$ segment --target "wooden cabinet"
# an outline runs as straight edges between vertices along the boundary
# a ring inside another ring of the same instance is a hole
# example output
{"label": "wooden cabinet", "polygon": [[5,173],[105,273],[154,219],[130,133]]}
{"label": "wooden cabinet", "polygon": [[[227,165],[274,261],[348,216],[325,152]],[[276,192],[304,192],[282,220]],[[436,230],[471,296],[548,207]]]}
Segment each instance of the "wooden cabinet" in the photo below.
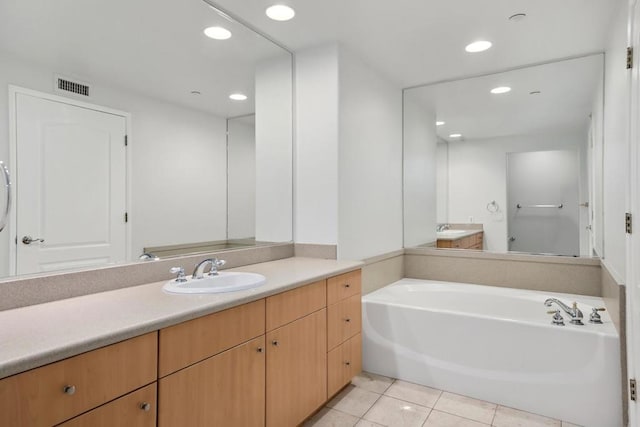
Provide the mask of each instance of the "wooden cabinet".
{"label": "wooden cabinet", "polygon": [[159,400],[158,427],[187,426],[193,427],[204,426],[240,426],[245,427],[264,426],[265,400],[265,337],[261,336],[255,339],[188,367],[159,380]]}
{"label": "wooden cabinet", "polygon": [[361,334],[359,333],[354,336],[329,352],[328,355],[328,377],[327,381],[328,385],[328,396],[332,396],[349,383],[354,376],[361,372],[362,368],[361,359],[362,361],[362,341]]}
{"label": "wooden cabinet", "polygon": [[322,280],[309,285],[267,298],[267,358],[266,381],[267,386],[266,423],[267,427],[296,426],[326,402],[327,378],[327,312],[326,308],[327,292],[326,280]]}
{"label": "wooden cabinet", "polygon": [[265,300],[262,299],[226,310],[185,322],[160,330],[159,337],[159,378],[228,349],[265,333]]}
{"label": "wooden cabinet", "polygon": [[348,383],[356,375],[361,371],[361,324],[362,320],[361,309],[361,270],[352,272],[327,279],[327,299],[330,304],[327,309],[328,317],[327,328],[328,332],[327,337],[328,350],[327,385],[328,398],[332,396]]}
{"label": "wooden cabinet", "polygon": [[481,231],[468,236],[455,239],[437,239],[437,247],[440,248],[468,249],[483,250],[483,232]]}
{"label": "wooden cabinet", "polygon": [[156,426],[156,421],[157,407],[156,403],[157,389],[156,382],[97,408],[91,411],[72,419],[60,425],[62,427],[152,427]]}
{"label": "wooden cabinet", "polygon": [[157,373],[157,333],[154,332],[95,350],[13,376],[0,381],[0,426],[50,426],[62,422],[155,381]]}

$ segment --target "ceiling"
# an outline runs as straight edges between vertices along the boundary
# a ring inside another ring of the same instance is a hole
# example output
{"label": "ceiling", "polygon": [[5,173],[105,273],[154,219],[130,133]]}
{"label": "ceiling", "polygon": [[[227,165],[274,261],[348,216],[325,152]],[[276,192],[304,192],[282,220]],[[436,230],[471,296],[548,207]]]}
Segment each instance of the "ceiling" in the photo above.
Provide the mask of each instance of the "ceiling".
{"label": "ceiling", "polygon": [[[405,101],[416,102],[429,111],[434,111],[438,120],[446,123],[436,128],[439,138],[450,141],[461,140],[448,137],[453,133],[461,133],[465,141],[515,135],[528,135],[562,131],[586,133],[596,94],[603,77],[603,55],[599,54],[582,58],[568,60],[496,74],[410,89],[405,92]],[[493,94],[489,90],[502,86],[513,88],[509,93]],[[541,93],[530,94],[537,91]]]}
{"label": "ceiling", "polygon": [[[297,50],[329,42],[339,42],[403,88],[448,79],[464,77],[581,54],[604,51],[608,29],[618,5],[625,4],[625,0],[398,0],[391,1],[373,0],[212,0],[220,6],[293,50]],[[275,2],[291,5],[296,11],[295,19],[285,22],[275,22],[265,16],[265,8]],[[479,38],[493,41],[494,47],[485,53],[469,54],[463,50],[466,45]],[[517,13],[527,13],[527,18],[519,22],[508,21],[508,17]]]}
{"label": "ceiling", "polygon": [[[287,52],[243,26],[220,14],[201,0],[28,0],[0,0],[0,53],[19,58],[33,65],[97,85],[127,90],[225,117],[243,115],[254,111],[254,75],[256,67],[262,62],[275,57],[290,56]],[[223,26],[232,32],[232,38],[222,41],[209,39],[203,35],[204,28],[217,25]],[[236,91],[245,93],[250,98],[245,102],[230,101],[228,95]],[[199,91],[202,95],[193,95],[190,91]]]}

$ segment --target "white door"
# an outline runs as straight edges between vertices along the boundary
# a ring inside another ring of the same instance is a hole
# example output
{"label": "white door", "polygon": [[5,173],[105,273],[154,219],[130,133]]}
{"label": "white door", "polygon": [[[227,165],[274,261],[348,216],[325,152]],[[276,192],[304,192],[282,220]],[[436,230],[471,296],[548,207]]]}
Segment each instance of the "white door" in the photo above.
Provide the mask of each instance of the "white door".
{"label": "white door", "polygon": [[18,274],[42,272],[80,267],[97,266],[126,260],[126,245],[125,210],[126,204],[126,155],[124,142],[126,127],[126,117],[21,93],[16,93],[16,135],[17,139],[16,186],[17,233],[16,270]]}

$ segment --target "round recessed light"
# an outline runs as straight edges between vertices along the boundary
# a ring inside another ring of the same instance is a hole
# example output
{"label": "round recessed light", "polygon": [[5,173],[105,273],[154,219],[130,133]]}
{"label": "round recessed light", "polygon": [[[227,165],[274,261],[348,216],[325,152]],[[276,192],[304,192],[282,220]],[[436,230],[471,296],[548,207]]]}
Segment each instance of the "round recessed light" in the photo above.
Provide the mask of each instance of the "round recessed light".
{"label": "round recessed light", "polygon": [[436,121],[436,126],[441,126],[445,124],[445,122],[443,121]]}
{"label": "round recessed light", "polygon": [[472,53],[476,53],[485,51],[491,48],[492,44],[490,41],[486,41],[480,40],[481,41],[476,41],[467,45],[465,48],[466,52]]}
{"label": "round recessed light", "polygon": [[190,92],[192,95],[201,95],[201,92],[196,90],[194,90]]}
{"label": "round recessed light", "polygon": [[265,12],[268,17],[273,20],[280,21],[287,21],[291,19],[295,16],[295,11],[291,7],[284,5],[280,4],[276,4],[271,6],[267,8]]}
{"label": "round recessed light", "polygon": [[525,19],[527,15],[524,13],[516,13],[518,14],[511,15],[508,19],[513,22],[517,22],[521,21]]}
{"label": "round recessed light", "polygon": [[232,34],[230,31],[222,27],[219,27],[215,26],[213,27],[209,27],[204,30],[204,33],[207,37],[218,40],[225,40],[230,38]]}
{"label": "round recessed light", "polygon": [[502,94],[507,93],[511,91],[511,89],[510,87],[502,86],[491,89],[490,93],[491,92],[493,94]]}
{"label": "round recessed light", "polygon": [[458,133],[453,133],[448,136],[451,138],[458,138],[462,137],[462,134]]}
{"label": "round recessed light", "polygon": [[247,99],[247,96],[241,93],[234,93],[229,96],[230,99],[236,101],[243,101]]}

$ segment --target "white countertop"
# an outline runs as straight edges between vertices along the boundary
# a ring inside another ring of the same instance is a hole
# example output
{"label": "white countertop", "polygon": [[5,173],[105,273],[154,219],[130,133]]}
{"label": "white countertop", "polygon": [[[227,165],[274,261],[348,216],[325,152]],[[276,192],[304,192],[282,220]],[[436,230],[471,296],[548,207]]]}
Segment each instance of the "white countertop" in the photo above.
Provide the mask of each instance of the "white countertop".
{"label": "white countertop", "polygon": [[437,240],[456,240],[470,236],[476,234],[481,233],[484,231],[481,229],[472,229],[470,230],[454,230],[457,231],[461,231],[460,233],[452,234],[448,235],[440,233],[442,232],[437,232]]}
{"label": "white countertop", "polygon": [[353,270],[362,266],[363,262],[329,260],[310,258],[288,258],[280,260],[245,266],[227,270],[258,273],[267,277],[267,283],[261,287],[244,291],[219,294],[179,295],[165,293],[162,289],[165,281],[67,299],[0,312],[0,379],[8,376],[146,333],[304,285],[320,279]]}

